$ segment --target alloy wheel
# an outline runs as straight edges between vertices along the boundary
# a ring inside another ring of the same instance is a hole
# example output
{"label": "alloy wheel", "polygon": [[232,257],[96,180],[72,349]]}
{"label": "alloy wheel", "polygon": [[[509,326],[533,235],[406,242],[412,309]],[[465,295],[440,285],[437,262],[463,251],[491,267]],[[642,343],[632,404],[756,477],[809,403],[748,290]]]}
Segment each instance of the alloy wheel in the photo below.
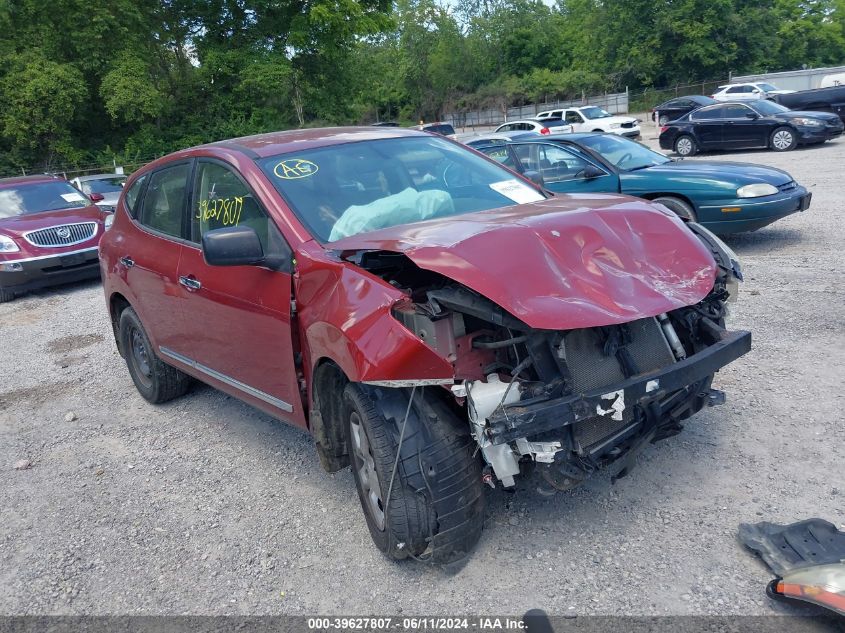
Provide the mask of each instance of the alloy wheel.
{"label": "alloy wheel", "polygon": [[358,413],[353,411],[350,416],[350,426],[353,443],[354,464],[356,469],[359,482],[365,497],[367,510],[379,530],[384,530],[385,524],[384,504],[381,498],[381,488],[371,449],[370,444]]}
{"label": "alloy wheel", "polygon": [[677,141],[676,150],[677,153],[682,156],[687,156],[691,154],[693,150],[693,143],[691,139],[687,137],[683,137]]}
{"label": "alloy wheel", "polygon": [[780,130],[773,135],[772,142],[776,149],[781,150],[787,150],[793,143],[793,134],[787,130]]}

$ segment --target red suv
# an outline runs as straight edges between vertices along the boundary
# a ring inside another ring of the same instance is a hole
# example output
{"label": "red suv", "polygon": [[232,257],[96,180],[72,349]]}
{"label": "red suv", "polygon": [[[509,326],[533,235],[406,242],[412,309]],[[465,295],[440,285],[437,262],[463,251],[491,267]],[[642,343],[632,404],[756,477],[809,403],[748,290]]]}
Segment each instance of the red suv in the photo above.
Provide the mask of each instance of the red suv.
{"label": "red suv", "polygon": [[95,277],[99,276],[98,244],[112,215],[101,210],[90,199],[63,179],[47,175],[0,179],[0,302],[9,301],[19,294],[28,290]]}
{"label": "red suv", "polygon": [[351,464],[369,530],[377,546],[389,556],[451,561],[466,555],[478,539],[483,523],[484,484],[514,487],[516,477],[531,469],[542,492],[572,488],[598,467],[608,466],[621,477],[644,445],[680,432],[682,421],[705,406],[722,402],[723,394],[710,388],[714,372],[750,350],[750,333],[725,330],[726,303],[741,276],[735,257],[717,238],[694,223],[685,224],[664,207],[624,196],[554,196],[474,151],[437,135],[395,128],[346,128],[284,132],[219,142],[175,153],[146,166],[129,179],[101,248],[105,293],[117,343],[139,392],[154,404],[185,394],[194,377],[312,433],[324,469],[335,472]]}

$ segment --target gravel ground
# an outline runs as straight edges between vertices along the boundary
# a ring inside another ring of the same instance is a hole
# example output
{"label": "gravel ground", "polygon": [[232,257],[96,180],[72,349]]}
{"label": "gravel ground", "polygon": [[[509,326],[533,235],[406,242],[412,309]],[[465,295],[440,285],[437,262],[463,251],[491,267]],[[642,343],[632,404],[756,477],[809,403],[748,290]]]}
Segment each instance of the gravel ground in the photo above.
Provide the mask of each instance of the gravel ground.
{"label": "gravel ground", "polygon": [[[747,277],[728,325],[754,331],[754,351],[718,374],[715,386],[728,392],[728,404],[698,414],[682,434],[647,449],[630,475],[612,486],[607,476],[598,476],[576,491],[544,499],[525,485],[514,494],[489,490],[486,529],[473,557],[455,570],[385,560],[370,542],[350,472],[323,474],[309,437],[209,387],[197,386],[188,396],[162,406],[150,406],[137,394],[112,339],[99,283],[85,283],[31,295],[0,307],[0,614],[393,614],[520,613],[539,605],[554,614],[767,614],[787,611],[764,596],[771,573],[736,541],[739,522],[787,522],[817,516],[845,525],[845,438],[843,385],[845,304],[842,212],[845,139],[785,154],[758,152],[711,155],[707,159],[751,161],[786,168],[815,194],[812,208],[761,231],[728,240],[741,257]],[[13,469],[18,460],[31,460],[30,469]]]}

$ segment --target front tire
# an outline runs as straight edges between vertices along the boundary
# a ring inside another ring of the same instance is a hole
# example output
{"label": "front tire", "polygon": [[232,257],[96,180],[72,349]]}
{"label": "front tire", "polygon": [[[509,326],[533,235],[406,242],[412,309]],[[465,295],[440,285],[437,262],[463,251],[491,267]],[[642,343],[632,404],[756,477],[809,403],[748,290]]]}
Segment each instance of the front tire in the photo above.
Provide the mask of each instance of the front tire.
{"label": "front tire", "polygon": [[693,156],[698,151],[696,143],[692,136],[685,134],[680,136],[676,140],[674,149],[676,154],[683,157]]}
{"label": "front tire", "polygon": [[0,303],[4,303],[9,302],[15,299],[18,293],[10,289],[0,288]]}
{"label": "front tire", "polygon": [[[353,473],[369,531],[376,546],[390,559],[421,558],[442,564],[457,561],[468,555],[478,540],[482,529],[484,501],[480,462],[473,454],[473,446],[466,424],[461,425],[456,415],[440,400],[422,388],[415,390],[410,409],[408,405],[411,390],[367,387],[350,382],[343,391],[343,418]],[[399,439],[407,411],[407,418],[398,462]]]}
{"label": "front tire", "polygon": [[775,129],[772,133],[769,145],[772,150],[777,151],[789,151],[793,149],[797,146],[797,137],[794,131],[791,128],[783,126]]}
{"label": "front tire", "polygon": [[157,404],[169,401],[186,393],[191,383],[191,378],[186,374],[162,361],[155,353],[137,314],[132,308],[127,308],[121,313],[119,322],[120,344],[130,374],[140,394],[150,403]]}
{"label": "front tire", "polygon": [[662,197],[654,198],[652,202],[662,204],[685,221],[697,222],[697,217],[694,208],[689,203],[682,199],[670,196],[664,196]]}

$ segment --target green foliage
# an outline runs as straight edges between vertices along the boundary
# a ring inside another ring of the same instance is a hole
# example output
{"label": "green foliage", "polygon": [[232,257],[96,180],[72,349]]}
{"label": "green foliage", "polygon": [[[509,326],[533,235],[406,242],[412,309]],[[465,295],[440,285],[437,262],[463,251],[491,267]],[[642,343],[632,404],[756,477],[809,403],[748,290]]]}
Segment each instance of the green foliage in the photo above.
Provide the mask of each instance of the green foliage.
{"label": "green foliage", "polygon": [[[441,118],[455,108],[493,108],[505,114],[509,106],[631,88],[635,91],[704,80],[726,80],[728,73],[756,72],[845,63],[845,0],[557,0],[555,7],[542,0],[265,0],[111,0],[107,3],[84,0],[0,0],[0,157],[0,173],[57,165],[110,164],[110,159],[136,163],[185,146],[223,138],[292,127],[394,120],[408,123]],[[643,103],[664,93],[642,93]]]}

